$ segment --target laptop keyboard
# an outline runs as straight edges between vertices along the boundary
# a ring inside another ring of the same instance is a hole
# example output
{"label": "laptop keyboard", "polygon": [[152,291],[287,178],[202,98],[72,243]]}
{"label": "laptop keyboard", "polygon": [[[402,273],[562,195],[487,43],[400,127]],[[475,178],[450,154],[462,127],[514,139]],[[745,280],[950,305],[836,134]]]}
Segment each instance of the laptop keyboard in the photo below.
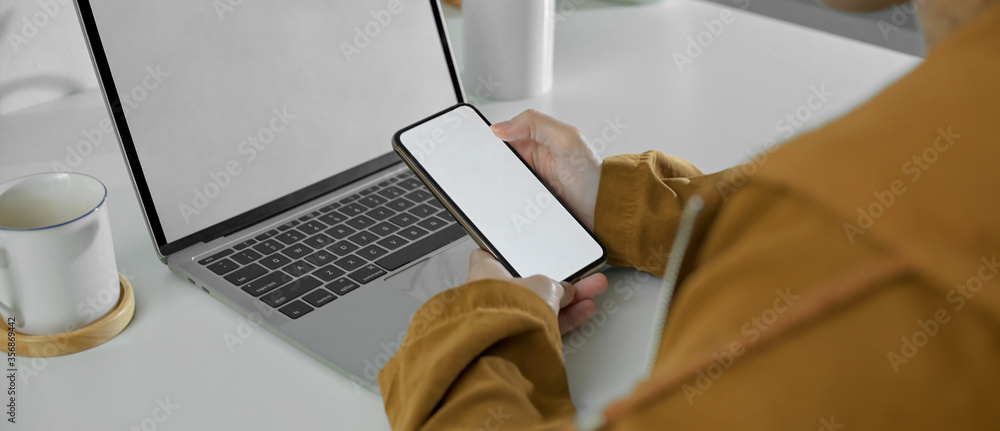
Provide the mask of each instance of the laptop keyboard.
{"label": "laptop keyboard", "polygon": [[197,262],[231,283],[291,318],[296,319],[404,265],[464,236],[465,232],[442,205],[409,170],[389,179],[214,254]]}

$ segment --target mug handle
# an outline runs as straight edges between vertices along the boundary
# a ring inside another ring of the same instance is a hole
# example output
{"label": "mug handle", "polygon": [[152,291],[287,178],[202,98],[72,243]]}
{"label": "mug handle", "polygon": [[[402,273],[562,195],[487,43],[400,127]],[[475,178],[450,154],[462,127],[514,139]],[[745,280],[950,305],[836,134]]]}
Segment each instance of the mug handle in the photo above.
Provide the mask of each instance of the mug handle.
{"label": "mug handle", "polygon": [[[8,252],[4,247],[0,246],[0,289],[4,287],[3,280],[5,279],[4,274],[9,263]],[[0,312],[6,320],[13,317],[17,320],[20,317],[14,311],[12,307],[0,301]],[[9,327],[6,321],[2,322],[4,327]]]}

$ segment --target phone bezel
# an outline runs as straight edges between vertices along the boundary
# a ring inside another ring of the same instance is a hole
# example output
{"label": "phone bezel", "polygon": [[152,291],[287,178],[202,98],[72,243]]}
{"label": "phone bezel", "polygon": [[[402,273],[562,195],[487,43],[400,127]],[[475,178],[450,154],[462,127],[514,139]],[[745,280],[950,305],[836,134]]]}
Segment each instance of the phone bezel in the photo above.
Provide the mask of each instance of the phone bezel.
{"label": "phone bezel", "polygon": [[[406,147],[401,144],[401,135],[407,131],[431,120],[449,113],[463,106],[469,107],[488,126],[492,125],[487,118],[474,106],[468,103],[458,103],[410,125],[398,131],[393,135],[392,142],[393,150],[398,153],[404,162],[444,205],[447,209],[465,229],[480,247],[488,251],[515,277],[522,277],[526,275],[519,274],[465,214],[451,198],[417,161]],[[595,272],[603,266],[607,259],[607,248],[599,241],[594,233],[572,212],[558,195],[548,186],[507,141],[502,141],[532,175],[541,183],[554,199],[583,229],[600,248],[602,252],[599,258],[575,272],[569,277],[563,281],[574,282]]]}

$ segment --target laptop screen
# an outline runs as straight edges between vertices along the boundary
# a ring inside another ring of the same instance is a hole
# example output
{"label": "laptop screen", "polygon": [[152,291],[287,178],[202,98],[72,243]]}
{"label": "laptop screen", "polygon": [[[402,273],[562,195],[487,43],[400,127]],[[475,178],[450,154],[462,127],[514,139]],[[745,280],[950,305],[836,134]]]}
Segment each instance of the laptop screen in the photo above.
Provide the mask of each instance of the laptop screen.
{"label": "laptop screen", "polygon": [[[390,139],[396,130],[459,101],[460,96],[434,2],[412,0],[256,2],[229,0],[120,1],[94,0],[80,7],[98,66],[106,59],[102,79],[118,121],[123,138],[134,176],[139,174],[148,194],[142,200],[153,231],[159,230],[158,246],[186,238],[309,187],[390,152]],[[110,95],[112,78],[118,105]]]}

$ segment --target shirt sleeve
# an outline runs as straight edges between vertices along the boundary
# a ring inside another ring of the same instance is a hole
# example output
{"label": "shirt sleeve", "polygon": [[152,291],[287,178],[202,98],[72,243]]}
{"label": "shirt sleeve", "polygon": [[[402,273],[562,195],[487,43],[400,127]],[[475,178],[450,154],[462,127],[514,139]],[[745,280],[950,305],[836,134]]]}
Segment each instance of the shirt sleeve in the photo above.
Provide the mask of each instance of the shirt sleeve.
{"label": "shirt sleeve", "polygon": [[537,430],[557,429],[571,419],[575,411],[570,399],[561,349],[561,340],[555,313],[537,294],[518,284],[499,280],[480,280],[434,295],[414,316],[400,349],[379,373],[379,382],[389,420],[394,430],[472,430],[480,429]]}
{"label": "shirt sleeve", "polygon": [[[719,181],[728,171],[705,175],[692,164],[679,158],[668,156],[658,151],[650,151],[640,154],[632,154],[609,157],[603,161],[595,214],[595,234],[608,249],[608,264],[631,267],[659,275],[663,273],[669,248],[673,240],[686,201],[700,188],[709,183],[725,184]],[[719,189],[725,196],[726,186]]]}
{"label": "shirt sleeve", "polygon": [[[499,280],[481,280],[436,294],[415,313],[401,348],[379,373],[379,383],[390,423],[395,430],[540,430],[563,429],[576,413],[568,389],[557,319],[551,308],[535,293],[515,283]],[[662,272],[665,263],[648,257],[666,253],[660,246],[671,241],[685,201],[706,178],[691,163],[657,152],[649,152],[639,155],[614,156],[605,160],[602,169],[595,220],[597,235],[609,249],[609,263]]]}

